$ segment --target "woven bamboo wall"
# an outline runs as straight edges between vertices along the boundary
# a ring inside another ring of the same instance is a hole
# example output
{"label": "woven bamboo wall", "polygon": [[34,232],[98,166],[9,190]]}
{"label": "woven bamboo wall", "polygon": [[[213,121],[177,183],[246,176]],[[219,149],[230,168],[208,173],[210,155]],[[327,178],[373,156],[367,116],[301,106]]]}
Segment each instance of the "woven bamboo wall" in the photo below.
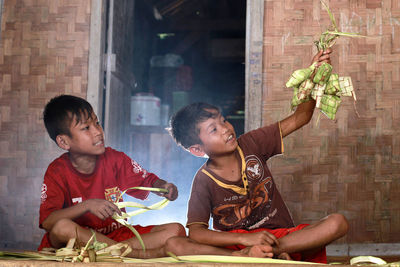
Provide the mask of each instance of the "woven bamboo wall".
{"label": "woven bamboo wall", "polygon": [[6,0],[4,6],[1,27],[0,66],[0,237],[0,248],[14,248],[35,249],[44,231],[38,230],[38,210],[40,202],[40,190],[44,173],[49,163],[62,153],[50,139],[44,129],[42,118],[42,111],[45,104],[50,98],[62,93],[73,94],[86,97],[88,59],[90,0]]}
{"label": "woven bamboo wall", "polygon": [[[342,37],[333,48],[334,52],[332,56],[333,71],[341,76],[351,76],[357,96],[356,107],[361,117],[357,117],[351,97],[344,97],[338,110],[336,123],[322,115],[318,124],[319,111],[315,112],[313,119],[308,125],[284,139],[285,155],[271,161],[272,171],[287,202],[296,222],[314,222],[326,215],[335,212],[343,213],[349,219],[351,227],[347,237],[337,241],[350,243],[367,242],[399,242],[400,238],[400,92],[400,2],[396,0],[354,0],[346,1],[332,0],[327,2],[336,18],[339,30],[346,32],[358,32],[370,38],[352,38]],[[263,123],[267,124],[285,118],[290,112],[290,101],[293,92],[284,86],[291,72],[300,68],[307,67],[315,51],[313,43],[330,24],[328,15],[318,0],[265,1],[264,38],[264,52]]]}

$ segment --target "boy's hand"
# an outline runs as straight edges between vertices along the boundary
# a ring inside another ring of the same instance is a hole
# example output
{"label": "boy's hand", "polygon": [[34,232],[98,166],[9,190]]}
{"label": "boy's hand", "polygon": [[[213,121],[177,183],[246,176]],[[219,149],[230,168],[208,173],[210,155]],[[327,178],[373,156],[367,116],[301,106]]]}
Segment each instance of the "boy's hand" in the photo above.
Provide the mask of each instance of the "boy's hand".
{"label": "boy's hand", "polygon": [[245,246],[264,245],[268,245],[275,246],[273,245],[279,246],[279,242],[277,238],[272,234],[266,231],[259,231],[261,232],[249,233],[243,234],[241,242],[241,244]]}
{"label": "boy's hand", "polygon": [[174,184],[170,183],[166,183],[161,187],[168,190],[168,192],[167,193],[163,193],[162,196],[163,196],[168,199],[168,200],[173,201],[178,197],[178,192],[177,188]]}
{"label": "boy's hand", "polygon": [[331,64],[330,55],[332,53],[332,49],[330,48],[329,48],[324,51],[322,50],[317,53],[313,58],[311,64],[315,62],[317,62],[317,65],[315,66],[319,67],[321,64],[326,62],[327,63]]}
{"label": "boy's hand", "polygon": [[90,212],[99,218],[103,220],[107,219],[107,218],[112,216],[115,213],[119,213],[117,214],[121,215],[121,212],[117,206],[113,203],[109,201],[102,199],[90,199],[83,202],[86,208],[86,210]]}
{"label": "boy's hand", "polygon": [[170,183],[167,182],[161,179],[159,179],[155,181],[153,185],[154,188],[163,188],[167,190],[167,192],[155,192],[156,195],[162,196],[166,198],[171,201],[174,201],[178,196],[178,190],[176,186],[174,184]]}

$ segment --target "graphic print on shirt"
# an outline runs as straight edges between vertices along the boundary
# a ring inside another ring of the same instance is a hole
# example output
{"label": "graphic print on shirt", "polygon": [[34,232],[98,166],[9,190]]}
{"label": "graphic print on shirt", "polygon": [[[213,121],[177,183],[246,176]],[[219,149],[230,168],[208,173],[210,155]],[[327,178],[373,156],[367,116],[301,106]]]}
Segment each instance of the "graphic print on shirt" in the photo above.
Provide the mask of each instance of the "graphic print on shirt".
{"label": "graphic print on shirt", "polygon": [[114,203],[116,203],[121,197],[121,193],[119,188],[117,187],[112,187],[114,188],[109,188],[105,189],[104,195],[105,193],[105,199]]}
{"label": "graphic print on shirt", "polygon": [[137,174],[142,173],[142,178],[146,178],[147,176],[147,171],[140,166],[135,160],[131,160],[131,163],[133,167],[133,172]]}
{"label": "graphic print on shirt", "polygon": [[248,178],[253,180],[257,180],[263,177],[264,173],[263,165],[262,164],[258,157],[254,155],[249,155],[251,156],[246,157],[246,174]]}
{"label": "graphic print on shirt", "polygon": [[47,198],[47,185],[44,183],[43,182],[41,189],[41,203],[45,202],[45,201]]}
{"label": "graphic print on shirt", "polygon": [[123,227],[123,225],[115,221],[105,227],[96,229],[96,231],[106,235],[122,227]]}
{"label": "graphic print on shirt", "polygon": [[249,223],[253,223],[248,221],[248,217],[255,211],[255,213],[262,213],[255,210],[258,208],[269,209],[271,204],[270,203],[271,201],[269,197],[268,190],[270,187],[272,181],[272,177],[268,177],[258,184],[251,193],[250,198],[248,198],[243,202],[239,203],[225,204],[220,206],[213,209],[214,218],[219,218],[219,224],[229,228],[234,226],[240,223],[244,228]]}
{"label": "graphic print on shirt", "polygon": [[72,198],[72,202],[74,205],[82,202],[82,197],[75,197],[77,198]]}

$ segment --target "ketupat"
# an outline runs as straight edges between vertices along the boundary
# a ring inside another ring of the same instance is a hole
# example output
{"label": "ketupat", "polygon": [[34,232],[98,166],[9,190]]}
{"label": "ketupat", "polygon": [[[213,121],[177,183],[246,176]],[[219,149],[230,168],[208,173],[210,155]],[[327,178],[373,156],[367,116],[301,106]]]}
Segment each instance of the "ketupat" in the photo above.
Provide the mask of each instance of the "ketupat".
{"label": "ketupat", "polygon": [[306,101],[310,100],[310,95],[312,91],[313,87],[314,89],[314,83],[310,80],[312,79],[307,79],[301,83],[298,89],[298,91],[297,96],[299,100],[306,100]]}
{"label": "ketupat", "polygon": [[311,97],[316,101],[316,108],[322,109],[321,108],[321,100],[324,95],[325,90],[326,86],[326,84],[321,84],[323,85],[317,84],[316,84],[313,89],[311,93]]}
{"label": "ketupat", "polygon": [[353,96],[353,97],[356,101],[356,96],[354,92],[352,83],[351,79],[352,78],[347,76],[345,77],[339,77],[338,79],[340,91],[338,94],[338,95],[343,96]]}
{"label": "ketupat", "polygon": [[[316,68],[314,62],[311,66],[305,69],[301,69],[294,71],[285,86],[289,88],[292,87],[294,90],[291,105],[292,110],[298,105],[311,99],[316,100],[316,108],[320,109],[322,113],[332,120],[336,118],[336,113],[341,102],[340,96],[353,96],[355,102],[356,98],[353,86],[351,81],[351,77],[340,77],[336,74],[332,74],[332,65],[325,63]],[[365,37],[359,34],[351,33],[339,32],[337,28],[335,19],[333,15],[326,4],[321,0],[321,3],[328,13],[332,24],[333,30],[328,30],[321,34],[319,40],[314,42],[318,50],[318,51],[325,50],[333,46],[339,36],[360,37]],[[314,77],[311,83],[310,77]]]}
{"label": "ketupat", "polygon": [[340,97],[333,95],[323,95],[320,102],[321,103],[321,107],[320,108],[323,114],[324,114],[329,118],[332,120],[334,120],[338,108],[341,102],[341,101]]}
{"label": "ketupat", "polygon": [[305,69],[301,69],[294,71],[286,84],[287,87],[295,87],[300,84],[305,80],[309,78],[312,74],[315,69],[315,65],[317,65],[314,63],[309,67]]}
{"label": "ketupat", "polygon": [[329,79],[332,72],[332,66],[328,63],[324,63],[318,67],[316,71],[314,76],[313,81],[316,84],[322,85],[326,84]]}
{"label": "ketupat", "polygon": [[326,85],[325,92],[325,94],[331,95],[335,95],[341,90],[339,82],[339,78],[338,74],[331,74],[331,75]]}

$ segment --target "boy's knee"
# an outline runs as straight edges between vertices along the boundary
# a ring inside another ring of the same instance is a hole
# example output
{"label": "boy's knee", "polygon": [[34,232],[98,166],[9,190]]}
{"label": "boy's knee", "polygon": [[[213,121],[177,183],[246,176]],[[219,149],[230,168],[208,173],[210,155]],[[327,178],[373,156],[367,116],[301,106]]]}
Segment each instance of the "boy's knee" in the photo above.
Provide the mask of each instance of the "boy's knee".
{"label": "boy's knee", "polygon": [[75,237],[77,224],[71,220],[67,219],[62,219],[58,221],[54,224],[54,225],[50,232],[50,234],[58,237],[72,238]]}
{"label": "boy's knee", "polygon": [[165,241],[172,237],[179,237],[177,236],[185,237],[186,235],[186,233],[184,227],[179,223],[168,223],[166,224],[158,225],[153,228],[152,231],[153,232],[158,232],[161,234],[160,237],[161,238]]}
{"label": "boy's knee", "polygon": [[328,218],[331,221],[330,226],[333,232],[339,237],[336,238],[339,238],[343,236],[348,232],[348,228],[349,228],[348,222],[344,215],[337,213],[336,213],[329,215]]}
{"label": "boy's knee", "polygon": [[177,234],[174,236],[186,237],[186,233],[185,229],[183,225],[179,223],[173,223],[172,226],[173,224],[172,229],[173,227],[173,232]]}
{"label": "boy's knee", "polygon": [[171,237],[184,237],[186,236],[186,232],[184,226],[179,223],[171,223],[164,225],[166,226],[165,230],[170,236]]}

